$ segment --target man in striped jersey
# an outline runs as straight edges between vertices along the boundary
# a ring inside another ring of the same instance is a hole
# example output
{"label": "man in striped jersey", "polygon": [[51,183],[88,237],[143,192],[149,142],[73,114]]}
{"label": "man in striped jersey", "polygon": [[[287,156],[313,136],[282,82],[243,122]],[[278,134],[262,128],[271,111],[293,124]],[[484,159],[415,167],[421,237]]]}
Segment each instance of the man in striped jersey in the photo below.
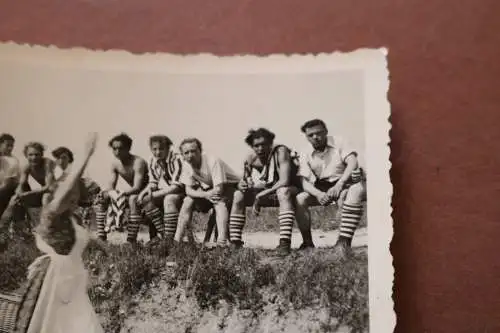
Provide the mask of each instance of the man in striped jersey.
{"label": "man in striped jersey", "polygon": [[183,140],[180,146],[181,153],[185,162],[183,166],[183,170],[180,181],[185,185],[186,196],[183,201],[175,237],[175,242],[180,242],[183,236],[184,230],[192,220],[192,214],[194,210],[206,212],[213,208],[215,212],[218,237],[217,241],[217,245],[222,246],[228,246],[228,234],[229,206],[232,199],[235,188],[240,178],[226,163],[217,157],[211,156],[202,152],[202,144],[197,138],[188,138]]}
{"label": "man in striped jersey", "polygon": [[335,247],[336,252],[344,259],[350,252],[352,239],[363,214],[363,204],[366,194],[366,187],[363,178],[363,173],[358,164],[357,153],[343,138],[329,136],[326,124],[321,119],[314,119],[306,122],[300,129],[306,136],[312,147],[303,151],[300,158],[299,175],[302,179],[303,192],[298,194],[296,198],[297,206],[297,219],[303,238],[303,247],[314,247],[311,235],[311,222],[308,207],[313,204],[318,203],[325,206],[342,198],[340,234]]}
{"label": "man in striped jersey", "polygon": [[[112,200],[119,202],[122,198],[126,198],[126,203],[130,211],[127,229],[127,241],[131,244],[136,242],[140,224],[142,221],[141,211],[138,201],[138,196],[148,184],[148,172],[146,160],[136,155],[130,153],[133,141],[127,134],[122,133],[115,136],[109,141],[108,145],[112,149],[115,160],[112,164],[109,170],[109,183],[107,188],[100,193],[96,201],[96,220],[98,237],[102,240],[106,240],[107,236],[105,229],[106,213]],[[124,191],[116,192],[116,187],[120,176],[130,187]]]}
{"label": "man in striped jersey", "polygon": [[275,134],[264,128],[260,128],[256,130],[251,130],[244,141],[254,150],[245,158],[244,176],[238,185],[238,189],[234,194],[230,220],[230,233],[231,243],[237,247],[241,247],[243,243],[241,239],[246,217],[245,210],[247,206],[254,206],[254,211],[257,215],[261,207],[274,207],[279,206],[279,215],[280,237],[278,249],[278,255],[286,255],[290,253],[292,228],[295,219],[294,198],[298,191],[296,186],[297,182],[297,164],[293,161],[291,149],[283,145],[274,145]]}
{"label": "man in striped jersey", "polygon": [[172,142],[167,136],[161,135],[150,136],[149,145],[153,156],[150,160],[148,165],[149,175],[149,184],[139,195],[138,200],[145,212],[146,216],[150,219],[161,236],[169,240],[173,240],[176,231],[180,208],[184,195],[183,185],[180,182],[180,177],[182,170],[182,162],[181,157],[172,150]]}

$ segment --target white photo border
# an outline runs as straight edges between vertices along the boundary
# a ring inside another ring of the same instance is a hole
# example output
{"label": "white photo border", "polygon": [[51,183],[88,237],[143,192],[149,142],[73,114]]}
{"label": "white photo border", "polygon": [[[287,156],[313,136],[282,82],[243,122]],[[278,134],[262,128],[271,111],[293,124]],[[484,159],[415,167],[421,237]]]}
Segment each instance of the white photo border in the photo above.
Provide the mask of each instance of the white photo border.
{"label": "white photo border", "polygon": [[359,70],[364,72],[366,165],[368,177],[367,199],[369,283],[369,300],[370,332],[377,333],[386,333],[393,332],[396,324],[396,316],[394,311],[393,292],[394,271],[390,249],[393,233],[392,209],[391,205],[393,190],[389,172],[391,167],[389,146],[391,125],[389,119],[391,112],[387,95],[389,90],[389,75],[387,63],[388,50],[384,48],[372,49],[365,48],[347,52],[322,53],[315,55],[286,55],[280,54],[264,56],[251,55],[218,56],[211,54],[197,54],[181,55],[154,53],[133,54],[127,51],[117,50],[102,51],[80,48],[62,49],[52,46],[23,45],[10,42],[0,44],[0,59],[16,62],[42,64],[59,68],[74,67],[91,70],[157,72],[176,74],[222,74],[277,73],[316,73],[341,70]]}

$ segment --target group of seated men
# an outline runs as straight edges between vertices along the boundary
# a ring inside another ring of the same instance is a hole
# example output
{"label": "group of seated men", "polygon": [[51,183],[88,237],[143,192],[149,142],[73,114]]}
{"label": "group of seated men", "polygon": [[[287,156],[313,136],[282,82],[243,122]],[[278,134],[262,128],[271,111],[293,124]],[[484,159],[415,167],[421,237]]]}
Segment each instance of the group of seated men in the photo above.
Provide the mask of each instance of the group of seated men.
{"label": "group of seated men", "polygon": [[[246,220],[246,207],[252,207],[255,214],[259,213],[261,207],[279,207],[279,236],[278,255],[290,254],[293,223],[296,221],[303,240],[299,250],[314,248],[311,230],[310,206],[337,203],[341,210],[341,220],[338,240],[334,247],[340,255],[346,256],[350,253],[352,239],[363,214],[363,202],[366,198],[366,185],[364,172],[358,164],[357,153],[342,138],[329,135],[326,124],[321,119],[313,119],[305,123],[300,129],[311,145],[307,149],[297,154],[285,145],[274,143],[275,135],[265,128],[250,131],[244,140],[252,150],[244,160],[241,176],[220,158],[204,153],[202,143],[196,138],[185,138],[179,145],[179,152],[174,151],[172,141],[165,135],[150,136],[149,145],[152,156],[148,162],[131,152],[133,140],[124,132],[110,139],[108,144],[115,158],[109,168],[109,182],[96,197],[94,204],[96,216],[97,236],[105,242],[107,238],[107,214],[111,205],[128,208],[127,242],[135,243],[144,215],[150,222],[150,239],[163,239],[172,244],[182,242],[186,231],[190,227],[193,211],[214,212],[217,234],[217,246],[231,246],[238,248],[242,246],[242,233]],[[73,154],[68,148],[60,147],[52,152],[55,161],[44,156],[44,146],[33,141],[25,146],[24,153],[28,163],[21,168],[16,158],[11,155],[15,140],[10,134],[2,134],[0,140],[0,215],[10,204],[36,208],[43,205],[47,194],[57,180],[54,171],[57,164],[62,171],[61,178],[71,166]],[[127,189],[118,191],[116,186],[120,177],[128,185]],[[34,190],[29,182],[35,180],[40,185]]]}

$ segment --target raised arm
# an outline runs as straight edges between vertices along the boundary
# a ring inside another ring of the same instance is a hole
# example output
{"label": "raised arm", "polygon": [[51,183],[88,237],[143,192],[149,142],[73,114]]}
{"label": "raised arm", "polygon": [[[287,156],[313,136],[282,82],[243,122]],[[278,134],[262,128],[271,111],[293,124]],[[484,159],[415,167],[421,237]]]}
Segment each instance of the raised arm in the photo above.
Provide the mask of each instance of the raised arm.
{"label": "raised arm", "polygon": [[105,188],[104,192],[108,192],[115,189],[118,181],[118,173],[116,170],[114,163],[113,163],[109,169],[108,180],[107,188]]}
{"label": "raised arm", "polygon": [[58,186],[54,194],[52,199],[45,208],[48,214],[56,215],[61,213],[67,209],[71,204],[70,195],[75,188],[79,185],[79,181],[89,161],[95,150],[97,142],[97,133],[91,133],[85,144],[84,158],[73,165],[72,169],[68,175]]}
{"label": "raised arm", "polygon": [[55,174],[55,170],[56,166],[55,162],[49,159],[46,160],[45,169],[45,184],[40,191],[45,194],[52,186],[55,182],[56,181]]}

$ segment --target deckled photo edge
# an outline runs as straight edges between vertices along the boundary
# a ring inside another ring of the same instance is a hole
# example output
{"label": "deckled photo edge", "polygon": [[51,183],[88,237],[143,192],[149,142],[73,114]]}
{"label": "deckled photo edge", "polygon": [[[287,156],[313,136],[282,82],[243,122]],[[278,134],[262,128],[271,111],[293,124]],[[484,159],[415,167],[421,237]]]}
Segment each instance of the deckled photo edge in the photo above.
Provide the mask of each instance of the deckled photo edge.
{"label": "deckled photo edge", "polygon": [[362,48],[347,52],[338,51],[330,53],[306,54],[284,54],[258,55],[249,54],[241,55],[227,55],[221,56],[208,53],[201,53],[181,55],[166,53],[147,53],[137,54],[122,50],[95,51],[90,49],[82,48],[61,49],[54,46],[48,46],[8,43],[0,43],[0,57],[10,61],[34,63],[60,67],[72,67],[76,66],[81,69],[104,69],[108,71],[117,70],[124,70],[136,72],[146,72],[151,71],[163,73],[194,74],[215,74],[232,73],[236,74],[253,73],[277,73],[292,72],[297,73],[306,72],[311,73],[329,70],[338,70],[363,69],[371,65],[366,60],[379,58],[375,54],[385,54],[387,49],[381,48],[376,49]]}
{"label": "deckled photo edge", "polygon": [[368,172],[370,176],[368,188],[368,217],[369,294],[370,332],[393,332],[396,320],[392,295],[393,291],[394,271],[390,249],[393,232],[391,203],[393,190],[389,174],[391,166],[389,157],[390,153],[390,104],[387,97],[390,86],[387,59],[388,50],[384,48],[363,48],[348,52],[321,53],[316,55],[295,54],[291,55],[276,54],[265,56],[251,55],[219,56],[207,54],[178,55],[159,53],[134,54],[123,50],[95,51],[83,48],[61,49],[54,46],[23,45],[10,42],[0,44],[0,59],[7,59],[12,61],[41,63],[56,67],[75,67],[96,70],[156,71],[166,73],[193,74],[232,73],[236,74],[251,73],[281,73],[322,72],[332,70],[362,70],[365,74],[365,120],[366,160]]}

